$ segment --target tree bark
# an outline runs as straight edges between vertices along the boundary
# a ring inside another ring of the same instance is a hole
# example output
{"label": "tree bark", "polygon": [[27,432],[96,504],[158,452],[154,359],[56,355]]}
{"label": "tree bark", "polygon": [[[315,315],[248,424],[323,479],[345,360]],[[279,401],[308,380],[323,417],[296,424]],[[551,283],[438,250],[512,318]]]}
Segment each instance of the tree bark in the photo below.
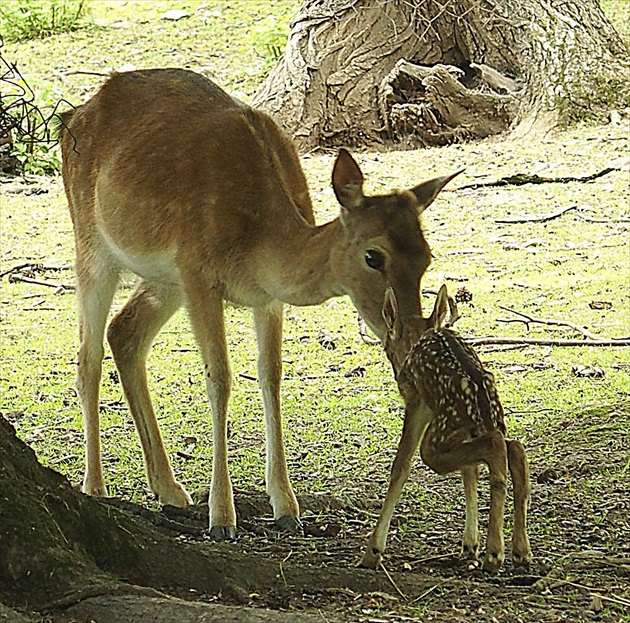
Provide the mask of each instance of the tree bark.
{"label": "tree bark", "polygon": [[316,147],[402,144],[410,147],[478,138],[509,129],[522,133],[585,119],[604,120],[612,107],[627,107],[630,101],[630,87],[626,79],[630,64],[629,52],[594,0],[307,0],[294,20],[284,55],[255,96],[252,104],[270,113],[294,139],[302,152]]}

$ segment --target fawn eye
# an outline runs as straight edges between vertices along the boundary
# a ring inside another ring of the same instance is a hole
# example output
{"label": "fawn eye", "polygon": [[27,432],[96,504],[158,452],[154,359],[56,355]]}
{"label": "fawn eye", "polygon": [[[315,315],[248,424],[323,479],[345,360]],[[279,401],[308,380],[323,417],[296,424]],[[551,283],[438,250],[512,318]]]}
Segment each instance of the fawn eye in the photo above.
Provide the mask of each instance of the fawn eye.
{"label": "fawn eye", "polygon": [[367,265],[371,268],[380,271],[384,270],[385,260],[384,255],[380,252],[372,249],[365,251],[365,260]]}

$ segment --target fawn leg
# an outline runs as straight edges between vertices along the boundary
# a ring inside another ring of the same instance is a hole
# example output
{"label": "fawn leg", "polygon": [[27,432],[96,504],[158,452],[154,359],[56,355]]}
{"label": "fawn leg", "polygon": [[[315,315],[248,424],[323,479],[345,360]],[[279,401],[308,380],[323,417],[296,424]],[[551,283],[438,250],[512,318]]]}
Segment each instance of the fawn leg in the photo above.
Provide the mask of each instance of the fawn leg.
{"label": "fawn leg", "polygon": [[461,467],[460,471],[463,479],[466,502],[466,515],[464,531],[462,541],[462,556],[470,560],[478,560],[479,554],[478,504],[477,488],[479,475],[479,465]]}
{"label": "fawn leg", "polygon": [[420,406],[412,410],[408,408],[406,411],[402,434],[392,468],[390,477],[390,481],[384,502],[375,528],[369,537],[367,547],[361,562],[361,566],[372,568],[378,567],[385,549],[388,532],[395,505],[408,478],[413,458],[419,443],[432,417],[432,412],[422,403]]}
{"label": "fawn leg", "polygon": [[512,546],[514,565],[528,566],[531,560],[532,553],[527,533],[527,510],[530,493],[530,482],[528,461],[523,445],[518,440],[506,440],[508,455],[508,464],[513,483],[514,497],[514,520]]}
{"label": "fawn leg", "polygon": [[426,464],[439,474],[446,474],[466,466],[475,465],[484,462],[489,466],[490,474],[491,500],[487,547],[483,568],[487,570],[498,570],[504,561],[503,519],[506,491],[507,463],[507,451],[504,436],[500,431],[495,430],[468,441],[461,442],[444,451],[442,433],[436,428],[431,427],[424,439],[422,446],[422,457]]}

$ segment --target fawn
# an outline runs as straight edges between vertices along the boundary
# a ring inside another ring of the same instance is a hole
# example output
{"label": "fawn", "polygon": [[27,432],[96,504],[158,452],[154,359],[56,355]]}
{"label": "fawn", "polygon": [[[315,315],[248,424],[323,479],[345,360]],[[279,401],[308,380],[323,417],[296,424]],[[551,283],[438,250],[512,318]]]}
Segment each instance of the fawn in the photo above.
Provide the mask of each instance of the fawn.
{"label": "fawn", "polygon": [[114,74],[88,102],[61,115],[63,180],[74,227],[80,343],[78,358],[77,387],[84,418],[86,449],[85,493],[107,496],[101,462],[98,400],[105,327],[121,270],[127,269],[140,277],[132,296],[109,324],[107,336],[131,413],[140,436],[149,486],[164,504],[184,506],[192,502],[189,494],[174,476],[162,439],[147,386],[146,359],[155,336],[180,306],[185,305],[202,356],[213,424],[213,458],[209,505],[210,535],[218,539],[234,538],[236,521],[227,457],[227,412],[231,381],[223,316],[224,300],[252,308],[259,352],[258,378],[262,393],[266,431],[266,485],[278,529],[299,529],[299,509],[287,472],[280,408],[281,355],[283,304],[317,305],[334,296],[349,295],[362,317],[381,339],[387,331],[380,312],[385,289],[391,286],[405,315],[419,312],[419,283],[431,260],[418,216],[456,174],[430,180],[404,191],[376,196],[364,195],[362,171],[347,150],[341,150],[333,167],[332,185],[341,207],[338,219],[316,226],[307,183],[295,148],[270,117],[238,101],[202,75],[179,69],[156,69]]}
{"label": "fawn", "polygon": [[419,444],[422,459],[428,467],[440,475],[460,470],[463,478],[466,500],[466,517],[462,543],[463,555],[472,560],[478,560],[480,543],[478,524],[477,489],[480,463],[487,463],[490,473],[491,502],[486,553],[482,568],[492,571],[498,570],[504,562],[503,522],[508,465],[512,476],[514,493],[514,527],[512,545],[514,564],[527,565],[532,557],[526,529],[527,506],[530,492],[528,463],[523,446],[519,441],[507,439],[503,411],[491,373],[484,369],[473,349],[453,330],[441,327],[447,313],[447,291],[444,285],[439,290],[433,311],[428,319],[416,315],[404,318],[400,312],[395,293],[387,288],[383,309],[383,317],[387,326],[385,349],[394,370],[399,390],[405,403],[405,416],[402,434],[392,468],[388,490],[375,528],[370,537],[361,565],[374,569],[380,564],[394,508],[409,474],[413,457]]}

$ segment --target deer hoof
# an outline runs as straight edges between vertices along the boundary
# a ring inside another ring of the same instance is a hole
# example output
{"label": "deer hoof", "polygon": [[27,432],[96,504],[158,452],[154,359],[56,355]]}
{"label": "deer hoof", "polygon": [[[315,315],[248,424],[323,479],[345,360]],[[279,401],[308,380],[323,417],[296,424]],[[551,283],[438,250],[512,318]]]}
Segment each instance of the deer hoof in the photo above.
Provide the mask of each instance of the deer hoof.
{"label": "deer hoof", "polygon": [[303,529],[302,523],[299,517],[286,515],[274,520],[274,525],[277,530],[282,532],[297,533],[301,533]]}
{"label": "deer hoof", "polygon": [[487,552],[483,564],[483,570],[486,571],[494,572],[498,571],[501,567],[503,563],[503,555],[500,553],[493,553]]}
{"label": "deer hoof", "polygon": [[368,548],[363,557],[361,561],[360,566],[365,568],[372,569],[376,569],[381,565],[382,556],[380,552],[374,548]]}
{"label": "deer hoof", "polygon": [[163,507],[168,505],[180,508],[184,508],[193,504],[193,500],[186,490],[182,486],[175,482],[175,485],[158,493],[158,498]]}
{"label": "deer hoof", "polygon": [[236,536],[236,526],[223,526],[215,525],[210,528],[209,533],[210,538],[214,540],[220,541],[231,540],[235,540]]}
{"label": "deer hoof", "polygon": [[462,547],[461,558],[466,560],[477,561],[479,558],[479,544],[475,543],[471,544],[463,543]]}

